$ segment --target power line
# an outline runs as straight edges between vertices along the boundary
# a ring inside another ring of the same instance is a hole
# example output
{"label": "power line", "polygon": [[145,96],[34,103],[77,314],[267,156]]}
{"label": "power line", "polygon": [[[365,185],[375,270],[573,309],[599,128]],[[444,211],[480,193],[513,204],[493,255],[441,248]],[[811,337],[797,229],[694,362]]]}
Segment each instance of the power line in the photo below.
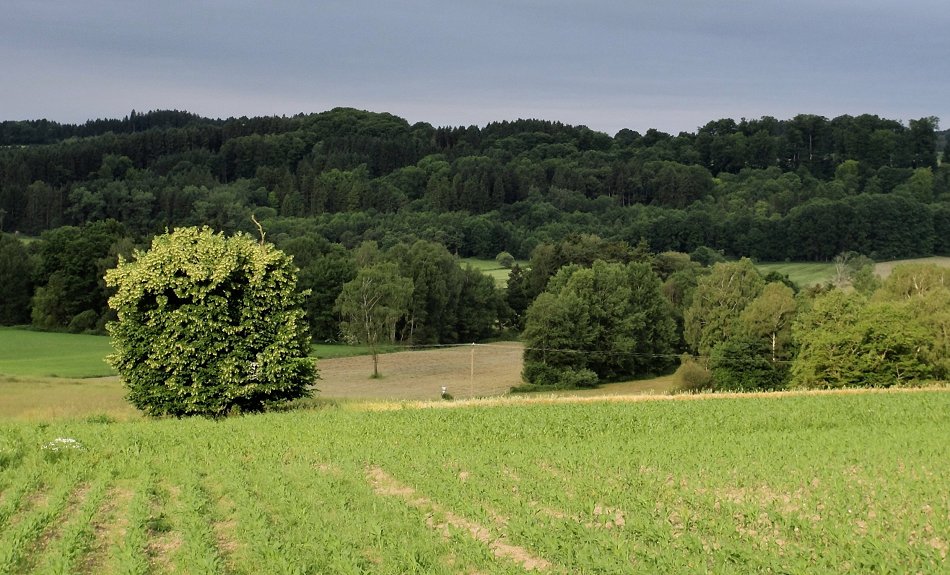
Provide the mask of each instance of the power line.
{"label": "power line", "polygon": [[[652,353],[582,349],[542,347],[529,346],[504,343],[460,343],[456,344],[415,344],[405,347],[400,351],[421,351],[429,349],[448,348],[475,348],[490,348],[540,352],[545,353],[581,354],[591,355],[657,359],[655,358],[679,359],[686,353]],[[690,359],[710,361],[711,356],[705,355],[695,355],[689,354]],[[772,364],[792,364],[791,360],[769,360]]]}

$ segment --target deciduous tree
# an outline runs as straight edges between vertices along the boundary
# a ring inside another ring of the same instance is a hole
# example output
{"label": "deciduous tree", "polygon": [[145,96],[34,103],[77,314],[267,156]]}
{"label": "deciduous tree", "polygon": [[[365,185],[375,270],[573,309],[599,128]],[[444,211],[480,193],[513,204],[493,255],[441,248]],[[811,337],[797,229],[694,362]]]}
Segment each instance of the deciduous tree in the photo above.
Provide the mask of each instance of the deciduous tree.
{"label": "deciduous tree", "polygon": [[789,359],[789,347],[791,343],[791,328],[797,309],[793,291],[786,285],[777,282],[767,284],[760,295],[748,304],[739,315],[739,332],[764,344],[769,351],[769,356],[772,363],[783,360]]}
{"label": "deciduous tree", "polygon": [[575,265],[563,267],[552,279],[547,289],[528,309],[523,338],[525,342],[525,377],[531,383],[532,374],[541,373],[536,364],[572,372],[588,369],[604,380],[639,376],[660,371],[671,365],[673,348],[676,339],[675,324],[669,304],[661,293],[659,279],[647,263],[634,262],[629,264],[609,263],[597,260],[590,269]]}
{"label": "deciduous tree", "polygon": [[758,297],[764,286],[764,281],[750,260],[744,258],[737,262],[715,263],[710,274],[699,279],[690,306],[684,314],[684,336],[692,350],[702,355],[708,355],[713,347],[727,339],[736,332],[739,315],[751,301]]}
{"label": "deciduous tree", "polygon": [[341,327],[345,336],[352,341],[367,345],[370,349],[373,361],[373,378],[380,377],[378,366],[378,348],[381,343],[395,341],[397,323],[407,315],[414,285],[411,279],[401,276],[396,264],[385,262],[361,268],[354,279],[344,285],[337,302],[342,318]]}
{"label": "deciduous tree", "polygon": [[950,289],[939,284],[924,283],[924,274],[905,273],[889,280],[869,299],[859,294],[849,294],[836,290],[819,297],[812,308],[795,322],[794,335],[801,348],[792,366],[792,384],[807,387],[834,387],[857,386],[885,387],[916,384],[950,375],[949,344],[950,320]]}
{"label": "deciduous tree", "polygon": [[21,241],[13,236],[0,232],[0,325],[11,325],[28,323],[30,319],[30,302],[33,286],[33,262]]}

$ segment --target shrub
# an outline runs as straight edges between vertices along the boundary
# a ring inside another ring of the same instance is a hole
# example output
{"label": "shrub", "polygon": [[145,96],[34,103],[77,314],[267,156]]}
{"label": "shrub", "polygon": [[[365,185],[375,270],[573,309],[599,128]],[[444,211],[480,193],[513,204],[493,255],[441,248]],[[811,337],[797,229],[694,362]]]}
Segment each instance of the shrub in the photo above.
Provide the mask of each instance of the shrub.
{"label": "shrub", "polygon": [[496,263],[500,266],[504,268],[509,269],[513,266],[515,260],[513,256],[507,251],[503,251],[498,254],[495,259]]}
{"label": "shrub", "polygon": [[[596,387],[599,379],[596,373],[589,369],[583,368],[574,368],[559,366],[554,366],[540,361],[526,361],[523,370],[523,379],[533,386],[540,386],[546,389],[570,389],[582,387]],[[524,391],[521,387],[517,390]]]}
{"label": "shrub", "polygon": [[713,376],[707,368],[687,354],[682,360],[681,364],[674,374],[675,390],[681,392],[692,392],[710,389],[713,387]]}
{"label": "shrub", "polygon": [[309,395],[316,373],[309,353],[309,339],[301,305],[304,294],[295,292],[296,274],[290,258],[271,245],[259,243],[242,234],[228,238],[207,228],[184,228],[155,238],[149,252],[136,251],[131,262],[120,259],[118,267],[106,273],[106,284],[118,290],[108,303],[117,311],[117,320],[108,325],[115,351],[109,360],[127,385],[129,402],[150,415],[203,415],[221,417],[234,410],[245,412],[261,411],[268,405]]}
{"label": "shrub", "polygon": [[82,312],[73,317],[69,323],[67,330],[71,333],[93,332],[96,328],[98,320],[98,314],[93,310],[89,309]]}

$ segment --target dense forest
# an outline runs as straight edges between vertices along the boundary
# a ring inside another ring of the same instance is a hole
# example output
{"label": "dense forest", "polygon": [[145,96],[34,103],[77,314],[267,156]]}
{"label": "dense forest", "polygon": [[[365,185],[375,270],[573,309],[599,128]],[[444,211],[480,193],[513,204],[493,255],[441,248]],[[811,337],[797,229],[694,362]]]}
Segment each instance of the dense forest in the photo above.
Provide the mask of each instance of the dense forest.
{"label": "dense forest", "polygon": [[210,120],[182,112],[162,111],[131,115],[121,120],[97,120],[78,126],[42,121],[0,122],[0,229],[33,236],[58,227],[111,218],[121,222],[131,234],[146,235],[185,224],[208,224],[223,230],[254,230],[247,217],[253,211],[272,233],[299,236],[309,232],[350,248],[371,239],[386,247],[414,239],[432,240],[463,256],[493,257],[504,250],[524,259],[541,243],[555,242],[571,233],[590,233],[634,244],[644,238],[655,251],[691,251],[701,246],[764,260],[827,260],[846,250],[882,259],[950,253],[950,165],[939,165],[937,119],[927,117],[904,124],[870,115],[827,118],[803,114],[792,119],[716,120],[689,134],[623,130],[612,136],[580,127],[535,120],[493,123],[483,127],[436,128],[423,123],[411,125],[396,116],[346,109],[310,115]]}
{"label": "dense forest", "polygon": [[[100,332],[110,318],[103,272],[156,234],[180,226],[205,225],[224,232],[259,233],[252,215],[275,245],[291,254],[300,270],[300,289],[309,289],[308,316],[315,340],[340,339],[339,294],[364,268],[387,265],[413,283],[406,313],[391,330],[398,340],[416,343],[472,341],[508,331],[549,336],[551,329],[531,324],[576,312],[576,301],[590,301],[589,284],[610,278],[654,287],[615,304],[624,309],[654,308],[652,341],[663,341],[662,361],[634,366],[593,362],[578,377],[614,378],[633,371],[665,370],[681,350],[711,357],[715,348],[698,335],[706,325],[690,328],[692,295],[725,259],[829,261],[836,257],[886,259],[950,254],[950,164],[939,161],[947,139],[934,117],[901,122],[872,115],[714,120],[690,134],[623,130],[612,136],[583,127],[537,120],[492,123],[483,127],[435,127],[384,114],[342,108],[322,113],[287,117],[210,119],[179,111],[132,112],[127,118],[66,125],[44,120],[0,122],[0,273],[3,278],[0,324],[32,324],[37,328]],[[499,290],[475,272],[458,267],[457,256],[493,258],[503,251],[531,263],[514,268],[507,289]],[[782,278],[758,278],[743,306],[765,293],[777,299]],[[557,363],[529,351],[526,360]],[[752,345],[747,338],[728,342],[732,346]],[[590,278],[577,267],[601,270]]]}

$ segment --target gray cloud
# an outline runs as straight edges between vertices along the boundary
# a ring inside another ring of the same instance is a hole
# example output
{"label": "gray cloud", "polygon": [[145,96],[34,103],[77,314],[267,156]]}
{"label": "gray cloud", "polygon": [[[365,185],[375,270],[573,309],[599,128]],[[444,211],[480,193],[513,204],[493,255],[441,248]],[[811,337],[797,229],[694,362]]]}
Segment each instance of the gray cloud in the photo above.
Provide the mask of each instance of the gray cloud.
{"label": "gray cloud", "polygon": [[218,0],[159,2],[104,0],[7,0],[0,26],[0,114],[3,119],[46,117],[64,122],[123,115],[129,111],[173,107],[212,116],[279,114],[319,111],[335,106],[361,106],[439,125],[482,124],[494,120],[537,117],[585,125],[612,133],[623,127],[671,131],[690,130],[714,118],[815,113],[826,115],[872,113],[903,120],[928,115],[946,115],[950,82],[939,66],[950,51],[950,18],[943,4],[929,0],[842,2],[749,0],[663,2],[531,0],[365,2],[280,0],[268,3]]}

